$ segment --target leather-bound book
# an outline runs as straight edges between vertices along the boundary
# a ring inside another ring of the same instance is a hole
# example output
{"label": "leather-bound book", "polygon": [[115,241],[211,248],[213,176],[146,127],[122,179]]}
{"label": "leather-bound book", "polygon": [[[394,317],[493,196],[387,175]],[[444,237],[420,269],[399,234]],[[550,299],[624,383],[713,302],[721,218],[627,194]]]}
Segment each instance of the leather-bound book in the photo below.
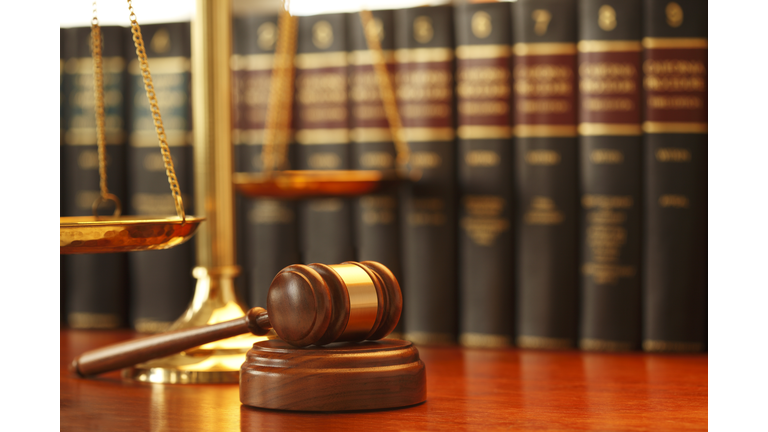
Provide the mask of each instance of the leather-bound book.
{"label": "leather-bound book", "polygon": [[455,343],[458,326],[457,297],[458,293],[456,199],[456,157],[454,123],[453,72],[454,67],[453,10],[452,6],[436,6],[395,10],[395,24],[396,94],[405,137],[410,147],[409,167],[421,174],[420,179],[407,185],[404,189],[401,204],[403,266],[404,330],[406,339],[422,344]]}
{"label": "leather-bound book", "polygon": [[644,103],[644,207],[645,211],[643,292],[644,298],[643,321],[643,349],[647,351],[690,352],[702,350],[705,341],[707,306],[707,160],[708,146],[707,123],[707,54],[708,20],[707,9],[700,2],[688,0],[665,1],[644,0],[643,65]]}
{"label": "leather-bound book", "polygon": [[[373,63],[374,57],[368,47],[359,13],[349,13],[348,18],[349,40],[349,73],[350,135],[352,143],[352,169],[377,170],[391,174],[395,168],[396,152],[381,98]],[[357,199],[354,206],[355,241],[358,261],[379,261],[392,271],[397,279],[401,281],[401,263],[398,190],[396,186],[391,186],[386,189]],[[395,61],[394,56],[394,10],[377,10],[372,12],[390,79],[394,82]],[[401,332],[402,325],[398,323],[397,333]]]}
{"label": "leather-bound book", "polygon": [[639,348],[640,337],[641,277],[641,168],[642,164],[641,105],[641,0],[579,0],[579,25],[578,60],[580,105],[579,110],[580,159],[581,249],[580,271],[581,283],[581,325],[579,346],[584,350],[621,351]]}
{"label": "leather-bound book", "polygon": [[527,348],[562,349],[576,346],[578,332],[578,229],[579,225],[577,107],[578,93],[576,61],[577,21],[576,0],[520,0],[513,4],[513,64],[515,123],[515,164],[517,204],[516,220],[517,236],[516,266],[517,278],[517,346]]}
{"label": "leather-bound book", "polygon": [[[191,108],[190,24],[186,22],[141,25],[141,29],[155,91],[185,210],[189,214],[193,213],[193,162]],[[193,276],[195,242],[191,241],[167,250],[132,252],[129,257],[132,326],[139,332],[152,333],[165,331],[184,311],[191,300],[195,284]],[[129,113],[128,182],[129,192],[128,207],[131,215],[164,216],[175,216],[176,212],[167,177],[138,61],[130,31],[125,39],[126,58],[129,75]]]}
{"label": "leather-bound book", "polygon": [[[297,169],[326,170],[342,170],[351,168],[349,130],[347,36],[347,17],[345,13],[298,17],[298,29],[297,52],[295,59],[294,129],[297,146]],[[308,263],[344,262],[355,259],[351,200],[338,198],[314,198],[300,203],[300,246],[303,262]]]}
{"label": "leather-bound book", "polygon": [[[64,70],[63,81],[65,104],[64,144],[61,148],[61,156],[65,171],[62,209],[65,216],[92,216],[92,203],[100,196],[100,184],[94,100],[93,65],[90,40],[91,27],[64,29]],[[114,328],[126,325],[128,308],[126,254],[71,255],[64,257],[66,293],[66,323],[73,328]],[[101,26],[105,103],[105,133],[107,160],[108,190],[124,201],[126,193],[124,106],[126,83],[124,50],[125,28],[121,27]],[[110,203],[100,208],[100,215],[112,214],[115,205]]]}
{"label": "leather-bound book", "polygon": [[[242,172],[259,172],[263,170],[262,157],[273,61],[277,37],[277,14],[263,14],[239,17],[234,20],[233,53],[232,61],[233,79],[233,95],[235,127],[233,134],[236,170]],[[238,197],[238,257],[246,284],[246,299],[249,306],[265,306],[268,289],[274,276],[285,267],[300,261],[297,233],[298,225],[296,202],[267,199],[253,199]]]}
{"label": "leather-bound book", "polygon": [[511,24],[510,2],[459,4],[454,11],[456,69],[458,194],[460,323],[459,340],[464,347],[504,347],[512,344],[514,318],[513,310],[514,288],[514,274],[511,270],[513,259],[513,202],[514,170],[513,163],[510,56]]}

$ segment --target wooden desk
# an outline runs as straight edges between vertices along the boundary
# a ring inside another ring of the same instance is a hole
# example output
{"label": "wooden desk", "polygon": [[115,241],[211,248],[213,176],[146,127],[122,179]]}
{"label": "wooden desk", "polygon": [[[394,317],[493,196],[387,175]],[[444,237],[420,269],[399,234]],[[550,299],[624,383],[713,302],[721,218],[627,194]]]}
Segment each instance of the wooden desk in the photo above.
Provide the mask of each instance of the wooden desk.
{"label": "wooden desk", "polygon": [[296,413],[255,409],[240,405],[238,385],[153,385],[121,381],[117,372],[92,379],[77,379],[66,370],[70,360],[86,350],[134,337],[131,331],[88,331],[62,330],[60,368],[61,430],[148,431],[333,430],[590,430],[641,431],[707,430],[708,411],[707,355],[651,355],[639,353],[609,354],[570,351],[556,352],[512,349],[494,350],[420,347],[420,354],[427,367],[428,398],[424,404],[399,410],[332,414]]}

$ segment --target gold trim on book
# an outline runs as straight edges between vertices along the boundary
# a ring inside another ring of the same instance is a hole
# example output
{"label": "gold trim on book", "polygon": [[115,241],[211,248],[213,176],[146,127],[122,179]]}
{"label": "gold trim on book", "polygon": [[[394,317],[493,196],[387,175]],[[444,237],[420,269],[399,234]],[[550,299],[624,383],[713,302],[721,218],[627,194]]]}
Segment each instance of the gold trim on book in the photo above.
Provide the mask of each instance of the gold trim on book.
{"label": "gold trim on book", "polygon": [[[97,144],[96,128],[72,128],[64,132],[64,144],[72,146],[88,146]],[[124,144],[126,135],[124,130],[120,129],[107,129],[105,132],[106,145],[119,145]]]}
{"label": "gold trim on book", "polygon": [[515,56],[533,56],[556,55],[575,55],[577,51],[576,43],[517,43],[512,46],[512,51]]}
{"label": "gold trim on book", "polygon": [[405,141],[415,142],[434,141],[448,141],[453,140],[455,136],[455,132],[453,128],[440,128],[418,127],[413,127],[409,128],[403,128],[402,132],[404,135]]}
{"label": "gold trim on book", "polygon": [[478,333],[462,333],[459,338],[459,342],[462,346],[470,348],[503,348],[511,346],[511,339],[509,336]]}
{"label": "gold trim on book", "polygon": [[233,54],[230,59],[230,66],[233,71],[244,70],[248,71],[261,70],[271,70],[274,62],[274,54],[255,54],[243,55]]}
{"label": "gold trim on book", "polygon": [[647,352],[682,352],[680,353],[698,352],[703,349],[703,344],[695,342],[682,342],[670,341],[646,340],[642,344],[643,350]]}
{"label": "gold trim on book", "polygon": [[151,334],[164,332],[168,330],[173,323],[173,321],[160,321],[148,318],[137,318],[134,323],[134,328],[137,332],[142,333],[149,333]]}
{"label": "gold trim on book", "polygon": [[350,139],[354,142],[392,142],[392,134],[390,128],[354,128],[350,130]]}
{"label": "gold trim on book", "polygon": [[509,126],[492,126],[484,125],[480,126],[475,125],[471,126],[459,126],[457,129],[457,134],[460,139],[478,139],[511,138],[513,134],[513,129]]}
{"label": "gold trim on book", "polygon": [[642,46],[647,49],[708,49],[708,39],[704,38],[655,38],[647,37],[642,39]]}
{"label": "gold trim on book", "polygon": [[[348,64],[357,66],[361,65],[370,65],[374,64],[374,57],[376,52],[369,50],[358,50],[348,53]],[[395,52],[392,50],[385,50],[381,52],[385,63],[395,63]]]}
{"label": "gold trim on book", "polygon": [[562,125],[540,124],[538,125],[516,125],[514,128],[514,135],[518,137],[576,137],[578,134],[577,125]]}
{"label": "gold trim on book", "polygon": [[568,349],[573,347],[573,342],[571,339],[563,338],[556,338],[533,336],[518,336],[516,340],[517,346],[521,348],[534,349]]}
{"label": "gold trim on book", "polygon": [[413,49],[399,49],[395,51],[395,58],[398,63],[415,63],[438,62],[445,62],[453,60],[454,56],[453,48],[415,48]]}
{"label": "gold trim on book", "polygon": [[264,143],[265,129],[233,129],[232,134],[233,144],[238,145],[260,145]]}
{"label": "gold trim on book", "polygon": [[107,314],[83,312],[72,312],[68,314],[68,323],[71,328],[80,329],[108,329],[120,327],[120,316],[113,314]]}
{"label": "gold trim on book", "polygon": [[340,144],[344,144],[349,142],[349,129],[345,128],[335,128],[333,129],[305,129],[296,131],[295,138],[297,143],[304,145]]}
{"label": "gold trim on book", "polygon": [[[93,74],[93,60],[90,56],[85,58],[71,58],[62,63],[63,72],[69,74]],[[117,73],[122,72],[125,68],[125,58],[118,56],[114,57],[102,57],[102,68],[105,73]]]}
{"label": "gold trim on book", "polygon": [[403,335],[403,339],[410,341],[418,345],[454,345],[455,342],[452,334],[448,333],[413,332],[407,332]]}
{"label": "gold trim on book", "polygon": [[[171,57],[149,58],[147,59],[151,73],[154,75],[159,74],[167,74],[189,72],[191,69],[191,60],[187,57],[178,56],[176,57]],[[137,59],[133,59],[128,66],[129,73],[135,75],[141,75],[140,65]]]}
{"label": "gold trim on book", "polygon": [[611,352],[628,351],[632,350],[632,344],[628,342],[593,339],[589,338],[584,338],[579,341],[579,349],[586,351],[607,351]]}
{"label": "gold trim on book", "polygon": [[578,51],[583,53],[598,52],[640,52],[642,48],[640,41],[622,40],[611,41],[593,40],[578,41],[577,47]]}
{"label": "gold trim on book", "polygon": [[305,53],[296,55],[294,61],[295,67],[299,69],[312,69],[338,67],[345,67],[348,65],[347,56],[347,52],[343,51],[338,52],[316,53]]}
{"label": "gold trim on book", "polygon": [[[132,147],[159,147],[156,131],[152,130],[138,130],[130,133],[129,140],[129,145]],[[192,144],[192,132],[184,130],[165,130],[168,147],[178,147],[187,146]]]}
{"label": "gold trim on book", "polygon": [[500,44],[498,45],[466,45],[458,46],[455,51],[456,58],[461,59],[474,59],[497,58],[504,58],[510,56],[510,45]]}
{"label": "gold trim on book", "polygon": [[578,131],[579,135],[588,136],[613,135],[624,135],[628,136],[641,135],[642,131],[640,124],[623,124],[601,123],[580,123],[578,126]]}
{"label": "gold trim on book", "polygon": [[644,122],[642,125],[643,132],[648,133],[708,133],[708,123],[684,122]]}

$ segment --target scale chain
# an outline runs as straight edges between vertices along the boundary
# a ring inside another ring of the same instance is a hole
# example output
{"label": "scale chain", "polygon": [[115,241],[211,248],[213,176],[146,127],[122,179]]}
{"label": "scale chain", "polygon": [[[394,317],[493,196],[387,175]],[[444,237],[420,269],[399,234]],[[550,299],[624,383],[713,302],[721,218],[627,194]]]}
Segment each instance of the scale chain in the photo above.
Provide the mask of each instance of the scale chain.
{"label": "scale chain", "polygon": [[92,27],[91,32],[91,46],[93,58],[94,90],[95,106],[94,105],[96,123],[98,156],[100,183],[100,195],[93,203],[92,210],[95,217],[98,217],[98,207],[102,202],[113,201],[116,205],[114,213],[115,218],[121,214],[121,204],[118,198],[108,191],[105,130],[105,112],[104,103],[103,80],[102,41],[102,37],[97,16],[96,2],[94,0],[93,5],[93,17],[91,23]]}
{"label": "scale chain", "polygon": [[287,161],[287,145],[290,138],[291,112],[291,104],[293,96],[293,58],[295,54],[297,33],[297,18],[289,14],[289,0],[285,0],[279,17],[278,28],[278,36],[273,68],[270,85],[265,137],[262,149],[262,168],[264,173],[268,175],[274,170],[285,168]]}
{"label": "scale chain", "polygon": [[145,89],[150,106],[150,108],[161,151],[163,157],[164,165],[170,186],[177,214],[182,220],[182,225],[185,221],[185,212],[179,185],[176,176],[170,151],[167,143],[167,139],[164,128],[150,72],[143,40],[140,29],[132,4],[131,0],[127,0],[130,14],[131,29]]}

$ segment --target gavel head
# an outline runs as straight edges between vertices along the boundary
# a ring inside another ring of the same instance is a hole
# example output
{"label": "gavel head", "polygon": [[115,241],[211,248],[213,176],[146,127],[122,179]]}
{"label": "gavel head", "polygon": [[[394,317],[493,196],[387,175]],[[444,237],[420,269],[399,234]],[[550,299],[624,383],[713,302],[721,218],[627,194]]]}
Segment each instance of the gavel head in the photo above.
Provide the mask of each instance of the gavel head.
{"label": "gavel head", "polygon": [[315,264],[305,265],[290,265],[279,272],[270,285],[267,301],[267,308],[271,325],[280,338],[294,346],[322,345],[339,341],[377,340],[385,337],[394,329],[399,320],[402,309],[402,296],[398,282],[390,270],[379,262],[365,261],[360,263],[352,262],[334,265]]}

